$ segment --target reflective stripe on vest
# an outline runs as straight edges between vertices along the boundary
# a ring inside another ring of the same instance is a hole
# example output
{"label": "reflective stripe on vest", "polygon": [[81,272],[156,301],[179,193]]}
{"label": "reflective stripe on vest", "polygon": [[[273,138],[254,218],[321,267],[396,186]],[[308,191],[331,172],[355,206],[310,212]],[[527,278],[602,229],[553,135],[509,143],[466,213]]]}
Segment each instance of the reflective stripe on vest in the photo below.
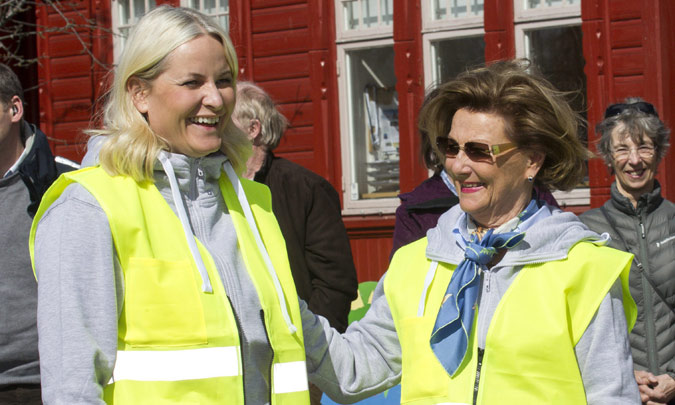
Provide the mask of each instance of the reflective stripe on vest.
{"label": "reflective stripe on vest", "polygon": [[[45,195],[34,221],[34,228],[46,209],[71,182],[78,182],[95,197],[108,217],[118,258],[125,277],[124,301],[118,327],[118,357],[111,383],[104,388],[104,399],[109,403],[210,403],[243,404],[243,381],[237,324],[212,257],[200,242],[196,241],[213,287],[212,293],[202,292],[201,279],[177,217],[153,184],[136,182],[125,176],[109,176],[98,166],[69,173],[59,178]],[[267,248],[286,298],[285,305],[297,333],[292,335],[283,319],[274,284],[265,268],[233,188],[226,175],[221,175],[220,187],[237,235],[238,244],[264,313],[264,323],[273,352],[271,399],[272,405],[309,403],[300,314],[283,238],[271,210],[271,198],[265,186],[245,180],[241,181],[264,243]],[[31,229],[31,250],[33,255],[35,228]]]}
{"label": "reflective stripe on vest", "polygon": [[145,381],[172,381],[189,380],[220,377],[240,376],[239,347],[217,347],[213,348],[171,351],[118,351],[112,378],[110,383],[126,380]]}
{"label": "reflective stripe on vest", "polygon": [[[567,259],[523,267],[498,304],[487,332],[485,353],[482,361],[477,404],[518,404],[541,403],[554,404],[585,403],[586,399],[574,348],[612,285],[620,276],[624,292],[625,313],[629,327],[634,323],[636,312],[634,303],[628,292],[628,274],[631,256],[607,247],[599,247],[589,243],[579,243],[569,250]],[[384,281],[385,292],[395,324],[402,350],[401,403],[418,404],[473,403],[477,364],[477,338],[475,329],[471,331],[470,354],[460,368],[457,376],[451,379],[431,350],[429,340],[438,310],[455,266],[441,263],[430,284],[425,299],[424,313],[418,317],[420,297],[425,288],[425,273],[431,264],[425,255],[427,242],[425,238],[397,251]]]}

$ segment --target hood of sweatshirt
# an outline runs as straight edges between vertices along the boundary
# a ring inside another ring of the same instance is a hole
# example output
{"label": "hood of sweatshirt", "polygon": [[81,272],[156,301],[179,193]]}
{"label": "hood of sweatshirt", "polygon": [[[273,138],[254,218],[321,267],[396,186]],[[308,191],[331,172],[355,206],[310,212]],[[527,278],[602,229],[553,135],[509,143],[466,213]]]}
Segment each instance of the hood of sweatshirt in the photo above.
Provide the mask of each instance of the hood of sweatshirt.
{"label": "hood of sweatshirt", "polygon": [[[516,229],[525,232],[525,236],[521,243],[513,248],[508,250],[500,262],[494,267],[516,267],[534,263],[542,263],[566,258],[571,247],[581,241],[589,241],[601,245],[605,244],[610,240],[607,234],[599,235],[591,230],[579,220],[575,214],[566,212],[540,201],[540,208],[531,218]],[[427,257],[431,260],[457,265],[464,259],[464,244],[462,237],[468,240],[469,234],[467,227],[467,214],[457,205],[445,213],[439,218],[438,225],[427,232],[428,244],[426,252]]]}

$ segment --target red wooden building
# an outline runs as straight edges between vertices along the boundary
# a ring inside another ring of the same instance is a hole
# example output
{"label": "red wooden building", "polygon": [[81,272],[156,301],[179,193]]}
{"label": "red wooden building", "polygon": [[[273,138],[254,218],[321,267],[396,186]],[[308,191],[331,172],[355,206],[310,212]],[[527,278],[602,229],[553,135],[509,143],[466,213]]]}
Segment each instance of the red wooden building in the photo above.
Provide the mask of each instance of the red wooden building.
{"label": "red wooden building", "polygon": [[[272,94],[292,124],[277,152],[327,178],[342,195],[344,220],[350,236],[360,281],[377,280],[387,267],[398,192],[407,192],[429,175],[420,162],[416,118],[426,88],[453,75],[471,65],[504,58],[528,57],[560,88],[579,92],[574,106],[587,112],[589,145],[597,138],[592,129],[601,117],[607,104],[638,95],[653,103],[671,128],[675,125],[675,51],[675,1],[668,0],[229,0],[156,0],[161,3],[194,7],[213,15],[228,26],[239,57],[241,77],[255,81]],[[64,15],[73,20],[92,18],[99,28],[37,37],[37,54],[43,58],[39,66],[24,77],[39,85],[38,95],[32,96],[33,117],[48,135],[56,153],[77,160],[83,153],[83,130],[90,125],[97,101],[105,89],[106,65],[113,64],[123,40],[122,36],[144,12],[156,5],[154,0],[76,0],[74,9],[63,6]],[[588,164],[588,182],[570,194],[557,196],[567,209],[578,212],[601,205],[608,197],[611,178],[599,158]],[[675,200],[675,147],[662,163],[657,176],[668,199]],[[63,26],[63,16],[45,5],[34,11],[38,25]]]}

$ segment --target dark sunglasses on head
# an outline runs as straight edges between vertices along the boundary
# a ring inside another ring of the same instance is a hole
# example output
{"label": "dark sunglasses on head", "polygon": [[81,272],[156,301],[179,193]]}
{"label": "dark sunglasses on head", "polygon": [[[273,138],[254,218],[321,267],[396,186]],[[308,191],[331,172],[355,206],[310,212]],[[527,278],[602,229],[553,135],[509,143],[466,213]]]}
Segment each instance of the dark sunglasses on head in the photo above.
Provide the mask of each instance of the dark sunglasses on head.
{"label": "dark sunglasses on head", "polygon": [[464,151],[468,158],[474,161],[489,161],[494,162],[494,157],[516,147],[516,144],[512,143],[506,143],[491,145],[479,142],[466,142],[462,147],[453,139],[445,137],[440,137],[436,139],[436,144],[440,151],[444,153],[446,157],[455,158],[458,154],[460,150]]}
{"label": "dark sunglasses on head", "polygon": [[606,119],[618,115],[624,111],[628,109],[634,109],[644,113],[658,117],[658,115],[654,107],[651,103],[641,101],[629,104],[619,103],[610,105],[606,110],[604,117]]}

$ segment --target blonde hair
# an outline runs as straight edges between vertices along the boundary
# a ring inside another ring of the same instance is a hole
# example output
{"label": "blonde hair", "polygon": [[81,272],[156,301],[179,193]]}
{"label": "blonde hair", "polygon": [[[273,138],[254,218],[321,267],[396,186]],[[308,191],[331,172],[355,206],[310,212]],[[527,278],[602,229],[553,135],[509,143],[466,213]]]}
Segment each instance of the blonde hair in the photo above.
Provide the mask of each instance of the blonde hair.
{"label": "blonde hair", "polygon": [[243,81],[238,83],[237,88],[237,101],[232,115],[244,129],[249,127],[251,121],[255,119],[259,120],[261,127],[261,142],[271,151],[277,147],[288,125],[288,121],[284,115],[279,112],[275,103],[267,93],[260,87],[250,82]]}
{"label": "blonde hair", "polygon": [[[147,13],[137,24],[128,38],[119,62],[114,72],[114,78],[103,111],[103,129],[86,131],[90,136],[100,135],[105,136],[99,155],[99,161],[104,169],[112,175],[120,174],[129,176],[138,181],[152,181],[155,160],[161,149],[170,149],[166,141],[153,132],[144,116],[134,106],[131,95],[128,90],[128,83],[131,78],[136,78],[148,84],[167,69],[166,59],[171,52],[182,44],[203,35],[210,35],[222,43],[226,60],[236,85],[238,69],[236,54],[229,38],[224,29],[200,12],[186,8],[161,6]],[[229,123],[224,128],[222,149],[238,173],[245,168],[246,160],[252,147],[245,134]]]}
{"label": "blonde hair", "polygon": [[539,75],[528,71],[529,62],[522,59],[498,62],[460,74],[454,79],[439,86],[438,94],[423,107],[420,113],[419,129],[427,132],[440,160],[445,161],[444,155],[436,146],[436,137],[448,137],[455,112],[463,108],[476,112],[495,113],[506,120],[506,136],[520,148],[540,152],[546,156],[535,181],[539,187],[568,190],[578,185],[585,175],[585,161],[593,155],[580,141],[577,134],[584,121],[580,115],[572,110],[565,98],[565,93],[556,90],[549,82]]}

